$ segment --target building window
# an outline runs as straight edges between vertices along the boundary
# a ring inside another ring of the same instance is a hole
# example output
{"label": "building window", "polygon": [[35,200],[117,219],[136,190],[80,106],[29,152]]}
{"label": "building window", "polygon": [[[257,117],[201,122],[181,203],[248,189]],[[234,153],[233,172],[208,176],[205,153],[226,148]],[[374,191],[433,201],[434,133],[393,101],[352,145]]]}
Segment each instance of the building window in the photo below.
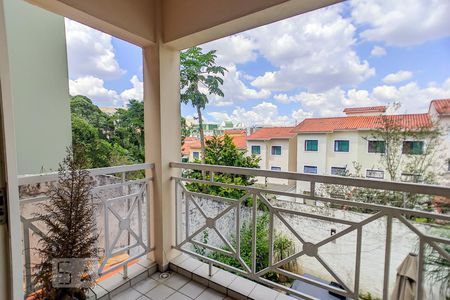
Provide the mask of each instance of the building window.
{"label": "building window", "polygon": [[447,162],[447,171],[450,172],[450,158]]}
{"label": "building window", "polygon": [[369,178],[380,179],[384,179],[384,171],[378,170],[366,170],[366,177]]}
{"label": "building window", "polygon": [[349,141],[347,140],[335,140],[334,147],[334,151],[337,152],[349,152]]}
{"label": "building window", "polygon": [[306,166],[305,164],[304,169],[304,173],[315,174],[317,174],[317,166]]}
{"label": "building window", "polygon": [[305,140],[305,151],[318,151],[318,140]]}
{"label": "building window", "polygon": [[251,153],[255,155],[260,155],[261,153],[261,147],[258,145],[252,145],[251,148]]}
{"label": "building window", "polygon": [[199,152],[193,152],[193,158],[197,160],[199,159]]}
{"label": "building window", "polygon": [[346,173],[346,167],[331,167],[331,175],[335,175],[344,176]]}
{"label": "building window", "polygon": [[403,142],[403,146],[402,153],[405,154],[415,155],[419,155],[423,154],[424,150],[424,142],[422,141],[405,141]]}
{"label": "building window", "polygon": [[273,166],[271,166],[271,170],[274,171],[281,171],[281,167]]}
{"label": "building window", "polygon": [[371,153],[385,153],[385,141],[368,141],[368,152]]}
{"label": "building window", "polygon": [[281,155],[281,146],[272,146],[271,149],[271,154],[274,155]]}
{"label": "building window", "polygon": [[419,173],[402,173],[401,176],[401,181],[405,182],[420,183],[423,181],[423,176]]}

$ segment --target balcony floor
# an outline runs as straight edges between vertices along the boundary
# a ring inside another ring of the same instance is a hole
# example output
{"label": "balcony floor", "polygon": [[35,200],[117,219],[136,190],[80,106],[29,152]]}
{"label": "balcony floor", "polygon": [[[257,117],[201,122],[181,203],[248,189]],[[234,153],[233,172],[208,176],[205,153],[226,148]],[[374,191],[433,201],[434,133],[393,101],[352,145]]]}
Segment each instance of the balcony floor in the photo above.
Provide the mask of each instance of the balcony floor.
{"label": "balcony floor", "polygon": [[141,281],[124,291],[110,298],[116,300],[122,299],[131,300],[145,300],[149,299],[154,300],[190,300],[194,299],[201,300],[210,300],[233,299],[229,297],[188,278],[174,272],[167,272],[171,277],[164,279],[160,277],[161,273],[157,272],[152,275],[152,276]]}

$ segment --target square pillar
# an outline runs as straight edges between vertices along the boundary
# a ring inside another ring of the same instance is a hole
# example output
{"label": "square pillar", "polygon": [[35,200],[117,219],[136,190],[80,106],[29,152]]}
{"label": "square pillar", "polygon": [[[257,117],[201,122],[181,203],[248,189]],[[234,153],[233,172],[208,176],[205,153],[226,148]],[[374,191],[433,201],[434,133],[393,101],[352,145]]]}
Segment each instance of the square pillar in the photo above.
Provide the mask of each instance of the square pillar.
{"label": "square pillar", "polygon": [[149,230],[151,245],[154,249],[154,258],[162,272],[167,269],[169,260],[175,251],[171,249],[175,242],[175,189],[171,177],[179,174],[178,170],[170,169],[169,162],[177,162],[181,160],[180,96],[179,73],[179,52],[160,43],[143,48],[144,64],[144,117],[145,139],[145,154],[146,162],[154,163],[155,167],[152,173],[153,181],[149,190],[150,199]]}

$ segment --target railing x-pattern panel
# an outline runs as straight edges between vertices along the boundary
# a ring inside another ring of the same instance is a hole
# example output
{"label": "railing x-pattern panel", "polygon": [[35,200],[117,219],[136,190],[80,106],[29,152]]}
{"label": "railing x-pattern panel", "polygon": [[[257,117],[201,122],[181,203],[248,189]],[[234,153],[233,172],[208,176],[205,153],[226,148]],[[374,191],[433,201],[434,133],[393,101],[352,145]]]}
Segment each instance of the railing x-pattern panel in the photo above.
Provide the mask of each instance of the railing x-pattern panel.
{"label": "railing x-pattern panel", "polygon": [[[450,263],[450,254],[448,250],[450,242],[447,236],[441,237],[420,229],[413,218],[425,218],[448,224],[450,220],[449,215],[334,198],[319,194],[318,185],[322,183],[385,190],[390,187],[399,192],[441,196],[450,198],[450,188],[446,187],[399,183],[398,185],[388,182],[327,176],[265,171],[218,166],[172,163],[172,167],[177,167],[189,171],[196,170],[202,172],[208,180],[195,179],[187,177],[174,177],[176,193],[177,233],[176,248],[198,258],[272,287],[278,288],[305,299],[315,299],[314,297],[269,279],[267,275],[273,273],[304,282],[352,299],[359,299],[363,260],[363,230],[374,224],[384,224],[384,253],[381,282],[383,299],[389,299],[395,278],[392,274],[396,267],[392,265],[394,226],[405,226],[417,239],[417,244],[411,246],[418,258],[416,299],[423,299],[426,292],[424,287],[426,267],[425,258],[432,251]],[[240,174],[250,176],[264,176],[306,181],[310,182],[310,193],[302,194],[270,190],[254,186],[242,186],[213,181],[214,173]],[[346,209],[350,207],[371,212],[358,214],[359,218],[344,218],[284,207],[273,200],[278,195],[290,197],[295,202],[299,199],[320,202],[325,207],[337,205]],[[333,246],[334,241],[353,235],[354,245],[353,276],[344,276],[334,267],[329,258],[325,258],[321,253],[323,248]],[[338,285],[330,285],[284,268],[287,264],[305,257],[314,258]],[[295,221],[303,218],[338,224],[340,229],[330,236],[312,240],[304,235],[305,231],[294,225]],[[258,269],[257,224],[262,212],[268,214],[268,261]],[[276,233],[282,227],[301,247],[287,257],[276,260],[274,253],[274,242]],[[193,184],[203,187],[213,186],[243,191],[243,196],[237,199],[210,195],[191,188]],[[251,257],[243,257],[241,241],[242,227],[250,224],[252,236],[251,243]],[[225,218],[235,225],[226,227],[219,223]],[[226,260],[217,258],[226,256],[239,263],[228,264]],[[208,236],[215,235],[215,243],[204,236]],[[247,211],[246,215],[241,214],[243,209]]]}
{"label": "railing x-pattern panel", "polygon": [[[151,244],[148,238],[148,212],[149,198],[147,194],[148,186],[153,177],[147,177],[140,179],[127,179],[127,175],[131,172],[140,172],[153,168],[153,164],[140,164],[135,165],[101,168],[88,170],[95,183],[92,193],[96,210],[98,240],[99,266],[97,273],[101,276],[123,267],[124,278],[127,274],[128,264],[146,254],[150,251]],[[38,204],[49,200],[45,193],[49,184],[54,184],[58,178],[57,173],[19,176],[19,184],[21,191],[21,217],[23,233],[23,251],[26,294],[29,294],[39,288],[34,286],[32,278],[33,266],[40,261],[36,251],[39,246],[37,243],[40,237],[45,236],[46,230],[38,218],[33,216]],[[112,264],[111,259],[115,258],[126,253],[126,258]]]}

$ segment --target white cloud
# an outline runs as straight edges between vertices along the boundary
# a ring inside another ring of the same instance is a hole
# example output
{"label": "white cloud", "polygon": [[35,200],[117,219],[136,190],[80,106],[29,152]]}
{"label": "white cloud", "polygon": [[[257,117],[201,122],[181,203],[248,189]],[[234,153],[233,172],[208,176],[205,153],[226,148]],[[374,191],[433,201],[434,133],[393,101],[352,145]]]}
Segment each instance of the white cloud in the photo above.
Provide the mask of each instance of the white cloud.
{"label": "white cloud", "polygon": [[[264,89],[258,89],[260,90],[249,88],[241,79],[244,75],[239,71],[235,65],[231,65],[227,68],[228,72],[225,73],[223,86],[221,88],[224,93],[224,97],[214,96],[216,95],[210,95],[208,98],[211,104],[217,106],[230,106],[238,102],[249,100],[266,99],[271,95],[271,91]],[[204,92],[206,93],[206,89]]]}
{"label": "white cloud", "polygon": [[228,66],[236,64],[242,64],[247,62],[256,60],[257,56],[256,49],[256,45],[253,40],[249,37],[241,35],[234,35],[217,40],[201,45],[201,48],[206,51],[217,50],[216,54],[217,58],[216,62],[221,65]]}
{"label": "white cloud", "polygon": [[116,59],[112,42],[112,37],[109,35],[68,19],[65,19],[66,31],[66,36],[68,63],[71,78],[75,78],[89,76],[106,79],[116,79],[127,73],[120,66]]}
{"label": "white cloud", "polygon": [[[301,117],[301,110],[293,113],[292,116],[280,115],[278,111],[278,108],[275,104],[267,102],[263,102],[247,110],[241,107],[237,107],[229,114],[222,112],[209,112],[208,115],[212,117],[216,122],[231,121],[236,124],[241,122],[247,126],[253,126],[257,125],[266,126],[293,126],[295,119]],[[294,113],[295,113],[296,118],[293,117]]]}
{"label": "white cloud", "polygon": [[303,111],[315,116],[336,116],[343,115],[342,110],[347,107],[351,107],[381,105],[387,105],[394,102],[401,102],[404,109],[400,112],[409,113],[423,113],[427,111],[431,99],[446,98],[450,97],[450,77],[441,84],[432,83],[424,87],[419,86],[416,82],[410,82],[398,87],[390,85],[385,85],[377,86],[370,91],[361,89],[362,90],[351,89],[346,91],[339,87],[320,93],[316,93],[302,92],[298,94],[290,96],[283,94],[274,96],[282,97],[286,101],[293,103],[300,103]]}
{"label": "white cloud", "polygon": [[134,86],[132,88],[124,90],[120,95],[117,91],[108,89],[104,87],[104,80],[91,76],[80,77],[75,80],[69,80],[69,89],[71,95],[84,95],[91,99],[100,105],[127,106],[126,105],[130,99],[143,100],[143,82],[139,81],[138,77],[135,75],[130,79],[130,83]]}
{"label": "white cloud", "polygon": [[292,101],[287,94],[275,94],[273,98],[279,102],[281,103],[288,104],[292,102]]}
{"label": "white cloud", "polygon": [[378,57],[385,56],[387,53],[385,49],[385,48],[378,46],[374,46],[372,50],[371,51],[371,56]]}
{"label": "white cloud", "polygon": [[417,45],[427,41],[442,38],[450,35],[450,1],[446,0],[409,0],[397,1],[375,0],[351,0],[352,13],[351,14],[356,24],[361,24],[369,27],[361,32],[361,37],[371,41],[382,41],[391,46],[408,46]]}
{"label": "white cloud", "polygon": [[399,71],[395,73],[391,73],[384,77],[382,80],[384,83],[391,84],[400,82],[408,80],[412,78],[413,74],[411,71],[399,70],[401,71]]}
{"label": "white cloud", "polygon": [[125,101],[129,101],[130,99],[134,99],[142,101],[143,99],[143,82],[139,80],[137,76],[135,74],[130,80],[130,81],[133,86],[133,88],[125,90],[120,94],[121,98]]}
{"label": "white cloud", "polygon": [[102,102],[106,103],[111,102],[115,105],[119,102],[120,98],[116,91],[112,90],[109,90],[104,87],[104,80],[91,76],[87,76],[85,77],[81,77],[75,80],[69,80],[69,86],[70,94],[74,96],[77,95],[83,95],[97,102]]}
{"label": "white cloud", "polygon": [[350,19],[343,18],[341,14],[341,6],[339,5],[315,11],[268,25],[243,33],[256,43],[259,52],[277,69],[266,73],[258,77],[252,82],[253,86],[274,91],[281,91],[299,87],[303,87],[313,92],[322,92],[341,85],[355,85],[374,75],[376,71],[369,66],[368,62],[360,59],[354,50],[356,30]]}

